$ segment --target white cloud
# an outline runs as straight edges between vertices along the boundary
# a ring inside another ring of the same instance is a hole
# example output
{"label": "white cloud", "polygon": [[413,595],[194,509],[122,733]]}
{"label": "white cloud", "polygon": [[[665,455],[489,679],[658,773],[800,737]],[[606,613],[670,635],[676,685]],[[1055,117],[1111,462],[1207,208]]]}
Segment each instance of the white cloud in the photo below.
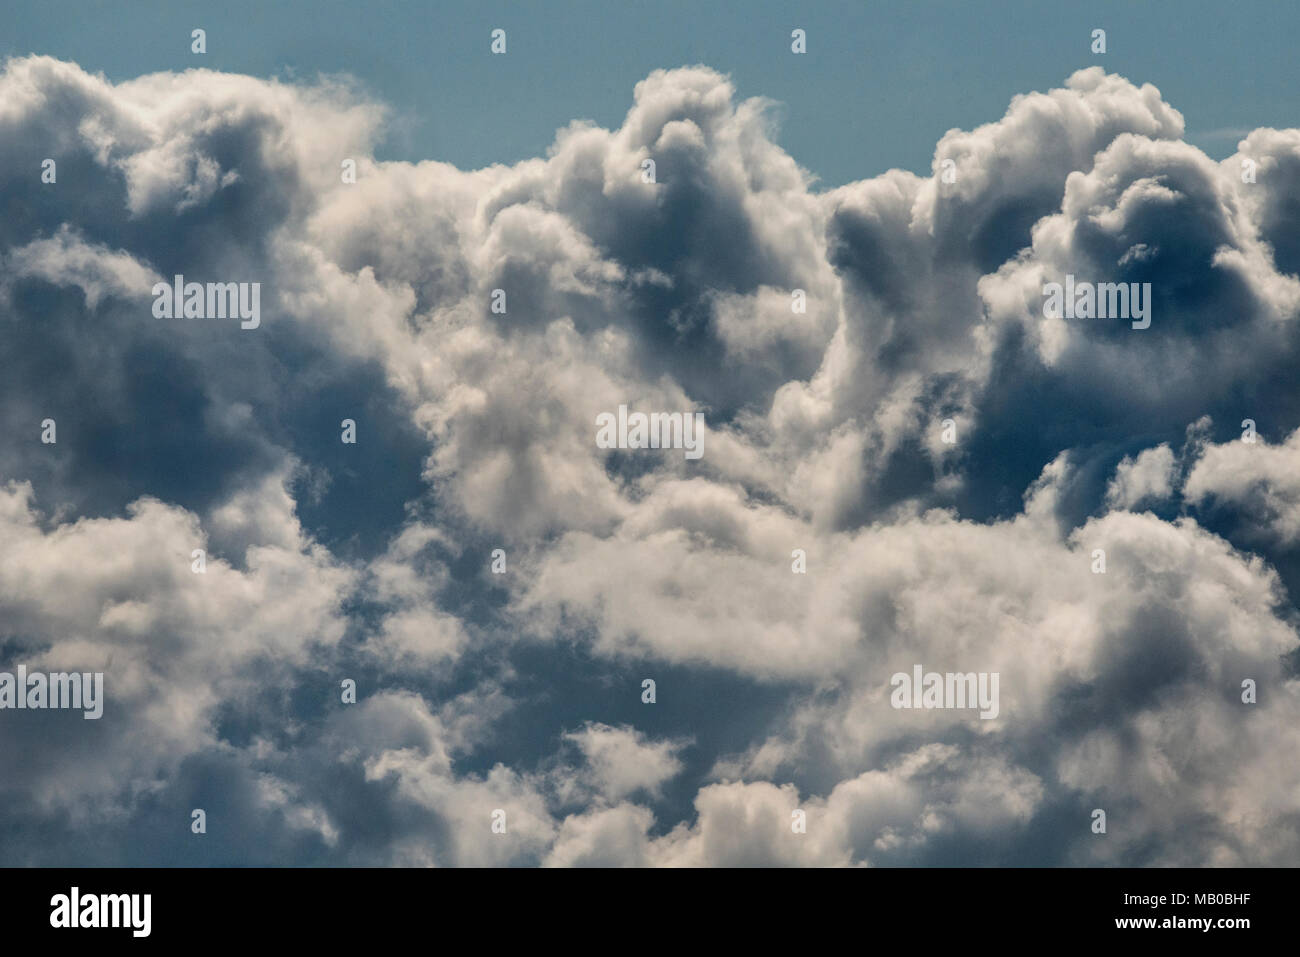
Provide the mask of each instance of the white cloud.
{"label": "white cloud", "polygon": [[[20,643],[27,665],[106,670],[111,742],[64,736],[7,793],[17,816],[38,802],[123,821],[187,760],[218,759],[247,773],[256,811],[340,859],[419,864],[856,864],[944,862],[956,846],[1059,863],[1293,863],[1298,855],[1295,755],[1294,607],[1277,553],[1300,538],[1299,429],[1282,445],[1210,442],[1210,419],[1233,422],[1243,395],[1273,394],[1279,429],[1300,427],[1293,396],[1300,261],[1283,199],[1300,174],[1298,131],[1255,130],[1241,148],[1261,161],[1259,190],[1183,141],[1183,117],[1156,90],[1091,67],[1052,92],[1016,97],[1001,120],[941,138],[931,178],[895,170],[824,194],[772,138],[769,106],[705,67],[651,73],[617,130],[578,122],[560,131],[547,156],[475,171],[373,159],[384,111],[339,79],[302,87],[198,70],[115,83],[47,58],[24,58],[0,73],[0,160],[31,140],[92,164],[85,187],[62,177],[37,218],[3,224],[7,329],[23,339],[2,397],[5,425],[17,436],[61,402],[58,449],[15,443],[0,464],[11,483],[0,495],[0,639]],[[538,649],[567,669],[569,652],[612,682],[627,662],[653,662],[770,693],[783,702],[732,746],[690,731],[712,769],[688,810],[674,805],[688,736],[545,714],[548,680],[516,671]],[[173,268],[265,282],[265,319],[258,333],[227,340],[147,316],[147,285]],[[1152,328],[1043,318],[1041,285],[1065,274],[1153,283]],[[594,444],[595,415],[619,407],[706,412],[705,458],[608,451]],[[1000,717],[890,708],[888,677],[914,666],[1001,674]],[[317,513],[300,501],[389,451],[372,442],[386,424],[417,436],[426,490],[407,502],[399,473]],[[332,458],[319,434],[383,385],[398,401],[373,415],[351,460]],[[26,277],[82,288],[87,312],[121,299],[103,323],[23,292]],[[370,497],[400,515],[370,554],[330,526],[365,525]],[[1204,522],[1131,511],[1175,502],[1187,453],[1172,450],[1190,422],[1195,453],[1181,496]],[[144,410],[159,423],[115,459],[99,433]],[[1079,817],[1079,831],[1046,850],[1023,843],[1035,822]],[[1116,839],[1090,842],[1086,812],[1111,807]],[[342,661],[363,678],[357,705],[336,703]],[[507,547],[509,574],[487,573],[490,548]],[[207,575],[189,572],[191,548],[211,548]],[[32,491],[56,496],[56,518],[36,514]],[[199,431],[202,470],[176,452]],[[62,355],[81,363],[62,381],[47,371]],[[1259,704],[1240,703],[1242,679],[1260,682]],[[0,750],[13,759],[35,739],[16,735]],[[339,180],[342,157],[357,159],[357,183]],[[792,290],[807,291],[807,314],[790,311]],[[495,808],[507,811],[507,835],[490,831]],[[643,159],[656,159],[657,183],[641,181]],[[504,315],[488,308],[496,288],[508,292]],[[793,810],[807,812],[807,834],[791,832]]]}
{"label": "white cloud", "polygon": [[1166,499],[1173,493],[1173,485],[1177,478],[1177,468],[1174,453],[1166,443],[1153,448],[1144,450],[1134,458],[1126,457],[1117,466],[1116,473],[1107,490],[1107,503],[1113,508],[1130,509],[1146,501]]}
{"label": "white cloud", "polygon": [[647,742],[639,732],[629,727],[617,728],[602,724],[589,722],[581,730],[564,735],[566,739],[576,744],[586,759],[595,788],[606,799],[615,802],[643,790],[656,797],[662,785],[681,771],[683,764],[675,755],[684,745],[680,742],[665,741]]}
{"label": "white cloud", "polygon": [[1300,539],[1300,430],[1296,430],[1280,445],[1270,445],[1260,437],[1254,444],[1239,440],[1207,447],[1190,472],[1183,491],[1187,501],[1199,507],[1226,504],[1239,509],[1249,524],[1249,533],[1252,541],[1267,541],[1283,547],[1293,547]]}

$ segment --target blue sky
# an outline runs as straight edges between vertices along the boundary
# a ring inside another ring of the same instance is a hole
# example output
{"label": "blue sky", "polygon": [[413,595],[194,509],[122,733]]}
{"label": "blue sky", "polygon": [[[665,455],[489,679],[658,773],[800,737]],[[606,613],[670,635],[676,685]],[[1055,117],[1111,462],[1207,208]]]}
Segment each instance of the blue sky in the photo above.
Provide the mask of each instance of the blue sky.
{"label": "blue sky", "polygon": [[[765,95],[782,103],[780,143],[825,186],[835,186],[897,167],[927,173],[935,143],[946,130],[1000,117],[1014,94],[1059,86],[1073,70],[1098,63],[1139,83],[1152,82],[1187,118],[1187,139],[1216,157],[1229,155],[1245,129],[1294,123],[1300,64],[1293,45],[1300,32],[1300,5],[1259,0],[1228,4],[1203,0],[1069,4],[1012,0],[997,3],[939,2],[720,3],[691,0],[556,3],[294,2],[253,0],[61,4],[13,0],[0,15],[0,53],[50,53],[121,81],[147,72],[201,66],[263,77],[349,72],[395,109],[395,123],[377,154],[390,159],[439,159],[467,169],[542,154],[558,128],[579,117],[615,128],[630,105],[632,86],[654,69],[701,63],[732,75],[741,96]],[[509,48],[505,58],[488,54],[488,32],[496,26],[508,30]],[[189,53],[189,31],[200,26],[208,31],[208,54],[200,58]],[[799,58],[788,51],[793,27],[808,31],[809,53]],[[1108,53],[1092,55],[1088,39],[1094,26],[1107,29]]]}

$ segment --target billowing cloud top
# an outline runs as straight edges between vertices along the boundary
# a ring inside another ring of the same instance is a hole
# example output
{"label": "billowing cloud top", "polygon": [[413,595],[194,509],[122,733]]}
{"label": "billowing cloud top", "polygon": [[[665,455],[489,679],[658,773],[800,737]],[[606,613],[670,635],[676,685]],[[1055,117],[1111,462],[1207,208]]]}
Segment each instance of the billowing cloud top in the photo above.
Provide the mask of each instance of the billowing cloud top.
{"label": "billowing cloud top", "polygon": [[[930,177],[895,170],[824,193],[775,141],[770,108],[705,66],[655,72],[639,83],[620,129],[575,120],[542,158],[478,170],[374,160],[386,110],[341,80],[298,86],[200,70],[110,83],[67,62],[11,59],[0,76],[0,425],[0,671],[103,672],[104,716],[0,708],[0,790],[6,864],[1300,864],[1300,694],[1296,594],[1300,584],[1300,130],[1256,129],[1221,163],[1183,142],[1183,117],[1154,89],[1092,67],[1053,91],[1016,97],[1002,118],[939,140]],[[597,417],[619,411],[704,414],[702,455],[597,442]],[[260,323],[158,316],[154,288],[182,282],[259,284]],[[926,671],[998,676],[995,711],[897,706],[894,676]],[[1093,290],[1098,319],[1043,308],[1052,284]]]}

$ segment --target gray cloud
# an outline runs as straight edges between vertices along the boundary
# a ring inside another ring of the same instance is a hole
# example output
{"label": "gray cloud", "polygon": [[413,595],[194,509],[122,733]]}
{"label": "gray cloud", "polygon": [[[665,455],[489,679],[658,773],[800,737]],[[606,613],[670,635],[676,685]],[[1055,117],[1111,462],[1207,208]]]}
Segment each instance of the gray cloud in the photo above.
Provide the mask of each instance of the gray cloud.
{"label": "gray cloud", "polygon": [[[392,863],[425,865],[1294,864],[1300,851],[1295,649],[1300,280],[1295,197],[1300,131],[1255,130],[1220,164],[1183,141],[1183,117],[1152,87],[1089,68],[1048,93],[1017,96],[1002,119],[940,139],[929,178],[895,170],[824,193],[775,142],[770,106],[704,66],[655,72],[639,84],[618,130],[575,121],[543,157],[479,170],[374,160],[386,113],[342,79],[297,86],[200,70],[110,82],[41,57],[8,61],[0,80],[0,322],[12,360],[1,388],[0,665],[105,670],[110,695],[102,723],[0,715],[0,799],[15,856],[32,863]],[[152,317],[151,283],[173,277],[263,283],[262,327]],[[1001,675],[1000,716],[890,708],[889,678],[914,667]],[[619,407],[706,413],[705,456],[597,447],[595,418]],[[1070,274],[1087,281],[1151,283],[1152,324],[1046,318],[1041,286]],[[222,843],[185,833],[195,805],[233,839]],[[1239,441],[1241,419],[1259,420],[1263,443]],[[190,572],[191,549],[210,549],[206,575]],[[1094,807],[1108,810],[1110,833],[1089,832]],[[44,417],[58,420],[58,444],[38,441]],[[59,161],[57,184],[38,181],[45,156]],[[644,677],[657,678],[657,703],[640,703]],[[339,441],[343,418],[357,421],[357,445]],[[357,681],[358,703],[341,702],[342,679]],[[1242,680],[1258,683],[1258,704],[1242,703]],[[142,843],[161,827],[183,837]]]}

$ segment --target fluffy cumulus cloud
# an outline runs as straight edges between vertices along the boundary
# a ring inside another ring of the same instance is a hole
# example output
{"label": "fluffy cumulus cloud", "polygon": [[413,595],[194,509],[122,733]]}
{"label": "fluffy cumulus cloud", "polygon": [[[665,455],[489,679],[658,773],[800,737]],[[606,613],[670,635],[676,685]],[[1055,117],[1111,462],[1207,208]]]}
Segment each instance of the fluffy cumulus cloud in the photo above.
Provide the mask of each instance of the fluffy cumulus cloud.
{"label": "fluffy cumulus cloud", "polygon": [[[705,66],[654,72],[637,85],[617,130],[575,119],[542,157],[478,170],[374,159],[386,109],[343,80],[296,85],[199,70],[110,83],[71,64],[37,56],[8,61],[0,74],[0,314],[6,370],[0,390],[0,670],[104,672],[104,716],[0,709],[0,804],[8,863],[533,865],[1294,864],[1300,861],[1300,389],[1299,130],[1256,129],[1221,163],[1183,141],[1183,116],[1154,89],[1092,67],[936,144],[931,176],[893,170],[824,193],[778,142],[770,105]],[[154,317],[152,286],[181,273],[187,281],[260,283],[261,324]],[[629,411],[704,414],[703,454],[597,443],[597,416]],[[1045,312],[1045,285],[1065,282],[1145,288],[1150,325]],[[898,707],[899,678],[917,669],[998,677],[993,708]],[[195,807],[221,837],[190,832]]]}

